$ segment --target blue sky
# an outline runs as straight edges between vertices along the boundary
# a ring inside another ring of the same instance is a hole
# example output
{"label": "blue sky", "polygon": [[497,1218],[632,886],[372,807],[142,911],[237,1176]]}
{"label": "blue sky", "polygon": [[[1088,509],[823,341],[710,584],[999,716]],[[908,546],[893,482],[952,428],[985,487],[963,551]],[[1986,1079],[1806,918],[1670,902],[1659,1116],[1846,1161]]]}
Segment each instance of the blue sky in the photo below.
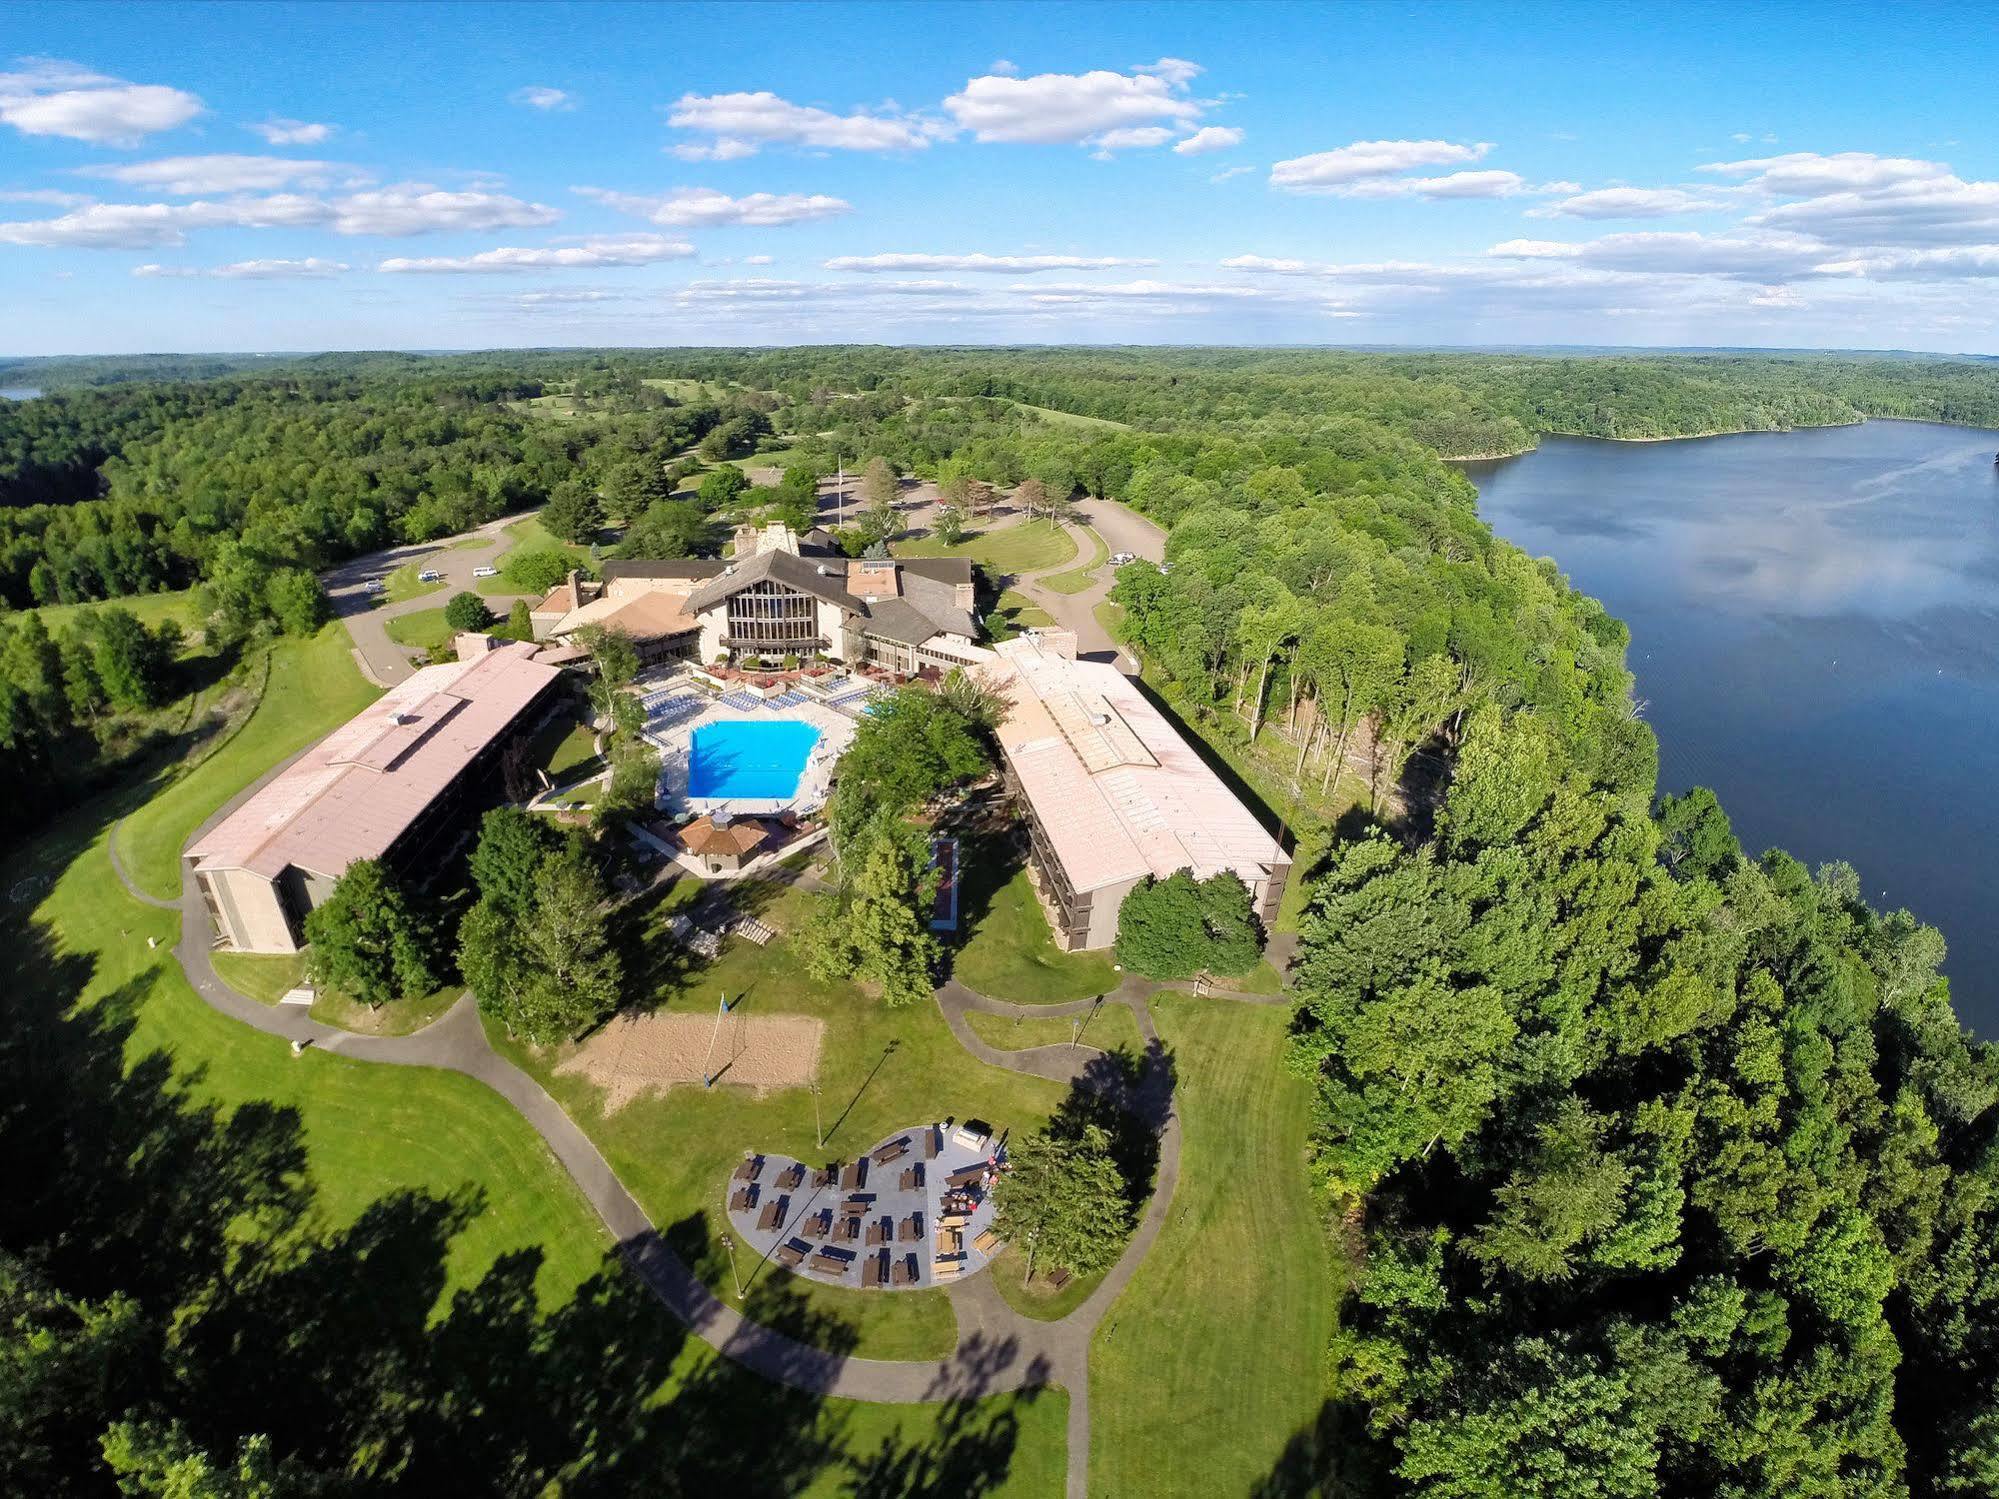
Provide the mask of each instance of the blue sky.
{"label": "blue sky", "polygon": [[1887,347],[1983,352],[1999,349],[1999,133],[1988,73],[1999,31],[1992,8],[1239,5],[201,6],[11,4],[0,40],[0,353],[838,341],[957,342],[1547,343]]}

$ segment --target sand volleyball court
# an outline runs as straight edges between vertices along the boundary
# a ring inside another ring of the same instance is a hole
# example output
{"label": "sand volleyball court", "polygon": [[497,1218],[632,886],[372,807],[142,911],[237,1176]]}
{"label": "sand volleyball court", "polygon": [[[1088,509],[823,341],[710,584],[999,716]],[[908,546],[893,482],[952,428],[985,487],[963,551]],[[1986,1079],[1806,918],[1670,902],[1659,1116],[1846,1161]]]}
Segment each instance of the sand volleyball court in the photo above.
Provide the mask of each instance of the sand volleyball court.
{"label": "sand volleyball court", "polygon": [[581,1075],[605,1091],[605,1111],[615,1112],[640,1096],[684,1086],[702,1087],[705,1059],[716,1086],[747,1088],[757,1095],[811,1083],[816,1073],[825,1023],[810,1016],[755,1016],[736,1012],[723,1016],[718,1029],[714,1012],[703,1014],[672,1013],[617,1017],[554,1068],[557,1075]]}

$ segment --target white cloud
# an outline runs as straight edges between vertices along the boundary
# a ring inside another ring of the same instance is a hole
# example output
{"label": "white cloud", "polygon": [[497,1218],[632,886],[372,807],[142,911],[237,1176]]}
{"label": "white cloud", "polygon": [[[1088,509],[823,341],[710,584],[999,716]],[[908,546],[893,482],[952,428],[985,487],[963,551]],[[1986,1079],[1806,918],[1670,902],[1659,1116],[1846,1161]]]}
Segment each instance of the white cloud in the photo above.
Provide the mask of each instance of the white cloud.
{"label": "white cloud", "polygon": [[1008,59],[1002,58],[994,61],[988,68],[988,73],[1009,76],[1017,75],[1019,71],[1018,66]]}
{"label": "white cloud", "polygon": [[437,231],[473,231],[517,227],[535,227],[553,223],[561,216],[555,208],[496,193],[481,191],[443,191],[422,183],[406,183],[349,195],[336,202],[331,226],[340,234],[402,236]]}
{"label": "white cloud", "polygon": [[1751,231],[1714,235],[1691,232],[1648,231],[1610,235],[1582,243],[1516,240],[1493,246],[1486,254],[1500,259],[1563,259],[1596,269],[1772,280],[1812,273],[1829,260],[1828,247],[1815,237],[1788,233]]}
{"label": "white cloud", "polygon": [[1115,151],[1123,149],[1150,149],[1163,145],[1174,138],[1174,130],[1163,126],[1120,127],[1104,132],[1093,139],[1096,159],[1109,160]]}
{"label": "white cloud", "polygon": [[0,191],[0,202],[17,202],[59,207],[73,207],[90,203],[94,200],[88,195],[53,189],[23,189],[25,190]]}
{"label": "white cloud", "polygon": [[133,146],[146,136],[185,124],[204,110],[197,95],[162,85],[140,85],[93,72],[78,65],[49,59],[22,59],[22,71],[0,74],[0,120],[27,135],[63,137],[97,144]]}
{"label": "white cloud", "polygon": [[330,162],[238,154],[171,157],[126,165],[82,169],[85,174],[180,197],[216,193],[271,191],[296,185],[312,187],[323,186],[331,173],[342,170]]}
{"label": "white cloud", "polygon": [[530,247],[502,247],[466,256],[423,258],[393,258],[382,261],[376,269],[389,273],[503,273],[555,269],[597,269],[648,265],[664,261],[691,258],[696,252],[692,245],[652,234],[621,237],[594,237],[569,245]]}
{"label": "white cloud", "polygon": [[632,194],[584,186],[572,189],[578,194],[616,210],[666,227],[710,227],[728,225],[770,226],[821,219],[850,212],[853,206],[840,198],[824,195],[752,193],[738,198],[706,188],[679,188],[664,196]]}
{"label": "white cloud", "polygon": [[92,204],[50,219],[0,223],[0,242],[36,247],[132,249],[182,245],[189,229],[225,227],[253,228],[308,227],[324,223],[329,209],[321,200],[293,195],[219,202],[196,201],[184,204]]}
{"label": "white cloud", "polygon": [[249,260],[211,267],[184,267],[149,264],[133,267],[132,276],[150,278],[297,279],[325,278],[345,273],[352,268],[345,263],[316,257],[298,259],[269,259]]}
{"label": "white cloud", "polygon": [[1127,75],[1102,69],[1080,74],[1042,74],[1026,77],[991,74],[969,79],[961,91],[946,98],[943,105],[960,127],[971,130],[978,141],[1041,144],[1074,143],[1096,144],[1108,132],[1152,125],[1193,126],[1205,106],[1186,96],[1186,87],[1199,68],[1179,60],[1163,59]]}
{"label": "white cloud", "polygon": [[1491,143],[1460,144],[1441,140],[1387,140],[1356,142],[1344,147],[1278,162],[1271,168],[1270,185],[1294,193],[1332,193],[1361,180],[1392,176],[1418,167],[1467,163],[1481,160],[1492,148]]}
{"label": "white cloud", "polygon": [[1676,188],[1612,187],[1585,192],[1527,210],[1529,217],[1570,217],[1593,219],[1642,218],[1724,210],[1730,206],[1728,200],[1712,194],[1703,195]]}
{"label": "white cloud", "polygon": [[1343,196],[1363,198],[1419,197],[1432,200],[1468,198],[1498,198],[1514,196],[1528,191],[1528,184],[1515,172],[1500,170],[1483,170],[1453,173],[1434,177],[1367,178],[1329,190]]}
{"label": "white cloud", "polygon": [[573,109],[576,105],[573,96],[561,89],[547,86],[533,85],[517,89],[509,95],[509,103],[544,111],[564,111]]}
{"label": "white cloud", "polygon": [[1911,158],[1886,157],[1866,152],[1851,151],[1827,155],[1805,152],[1730,162],[1708,163],[1697,168],[1704,173],[1747,178],[1747,186],[1775,196],[1810,196],[1843,191],[1865,191],[1904,182],[1936,179],[1950,175],[1944,164]]}
{"label": "white cloud", "polygon": [[554,209],[501,195],[476,192],[442,192],[418,183],[402,185],[331,199],[299,194],[276,194],[170,204],[91,204],[50,219],[0,223],[0,242],[43,247],[137,249],[184,244],[188,231],[213,228],[328,228],[342,235],[403,236],[435,231],[541,226],[560,217]]}
{"label": "white cloud", "polygon": [[697,143],[678,143],[665,148],[672,156],[685,161],[727,161],[740,159],[756,155],[759,148],[751,142],[724,137],[707,144]]}
{"label": "white cloud", "polygon": [[1175,154],[1188,155],[1204,154],[1228,149],[1240,144],[1246,133],[1238,127],[1215,126],[1205,126],[1178,142],[1173,149]]}
{"label": "white cloud", "polygon": [[1052,270],[1083,270],[1150,267],[1158,265],[1157,260],[1114,257],[1089,257],[1056,255],[998,256],[981,253],[961,254],[890,253],[867,256],[836,257],[823,262],[824,269],[862,272],[919,271],[998,273],[1031,273]]}
{"label": "white cloud", "polygon": [[1249,165],[1241,165],[1228,168],[1212,175],[1208,180],[1212,183],[1221,183],[1237,177],[1253,173],[1257,169]]}
{"label": "white cloud", "polygon": [[[759,144],[786,144],[830,150],[887,151],[920,149],[928,146],[938,131],[931,123],[900,113],[871,114],[859,111],[844,116],[822,108],[793,103],[767,90],[704,96],[686,93],[674,104],[667,123],[676,128],[698,131],[716,138],[707,160],[752,154]],[[726,144],[729,155],[714,154]]]}
{"label": "white cloud", "polygon": [[272,117],[262,122],[252,123],[244,127],[261,136],[268,144],[275,146],[296,146],[321,144],[335,132],[331,124],[302,121],[280,117]]}
{"label": "white cloud", "polygon": [[766,254],[743,256],[744,265],[762,266],[771,264],[776,260],[774,256]]}

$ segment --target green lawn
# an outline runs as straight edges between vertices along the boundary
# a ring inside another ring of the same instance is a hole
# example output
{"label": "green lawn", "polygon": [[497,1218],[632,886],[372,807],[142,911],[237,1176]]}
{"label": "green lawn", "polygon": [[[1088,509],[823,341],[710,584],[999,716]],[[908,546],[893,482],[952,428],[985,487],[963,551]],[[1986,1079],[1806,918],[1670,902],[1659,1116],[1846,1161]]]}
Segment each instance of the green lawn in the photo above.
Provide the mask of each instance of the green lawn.
{"label": "green lawn", "polygon": [[532,768],[545,772],[556,786],[602,771],[603,763],[596,750],[594,732],[585,725],[568,718],[557,718],[540,730],[531,746],[529,763]]}
{"label": "green lawn", "polygon": [[1093,613],[1098,622],[1115,641],[1123,641],[1120,632],[1126,609],[1121,605],[1106,599],[1095,606]]}
{"label": "green lawn", "polygon": [[416,650],[428,651],[449,643],[456,633],[446,621],[444,607],[416,611],[388,620],[385,625],[386,632],[392,641]]}
{"label": "green lawn", "polygon": [[57,635],[81,612],[115,606],[127,610],[150,628],[169,618],[179,621],[184,632],[192,634],[200,623],[200,611],[195,589],[132,595],[109,600],[67,605],[47,605],[37,609],[45,626],[52,635]]}
{"label": "green lawn", "polygon": [[1132,430],[1131,425],[1110,419],[1101,418],[1020,402],[1015,402],[1018,409],[1034,413],[1053,425],[1108,430]]}
{"label": "green lawn", "polygon": [[588,547],[562,541],[540,526],[537,515],[529,514],[512,522],[501,530],[508,544],[494,558],[492,564],[501,570],[498,575],[475,580],[475,589],[485,595],[513,595],[526,591],[518,580],[509,578],[507,571],[509,564],[518,557],[537,552],[559,552],[569,559],[571,565],[591,570],[590,556]]}
{"label": "green lawn", "polygon": [[1173,1208],[1162,1233],[1096,1334],[1091,1356],[1091,1494],[1165,1496],[1249,1493],[1270,1472],[1293,1435],[1309,1428],[1327,1391],[1324,1361],[1339,1292],[1334,1262],[1302,1161],[1312,1113],[1311,1087],[1283,1066],[1288,1011],[1164,993],[1153,1000],[1156,1023],[1177,1067],[1183,1154]]}
{"label": "green lawn", "polygon": [[386,577],[384,592],[377,596],[381,602],[394,604],[431,593],[445,586],[442,580],[427,582],[420,581],[420,573],[431,565],[427,558],[419,558],[400,566]]}
{"label": "green lawn", "polygon": [[[642,1096],[607,1115],[601,1090],[582,1076],[554,1074],[564,1051],[526,1052],[488,1026],[497,1047],[522,1062],[591,1135],[629,1189],[719,1296],[735,1301],[728,1262],[716,1240],[728,1174],[746,1148],[828,1161],[864,1151],[895,1131],[944,1117],[985,1119],[1000,1128],[1032,1129],[1043,1123],[1064,1092],[1056,1083],[984,1066],[965,1053],[932,1003],[893,1009],[848,984],[820,982],[805,974],[787,935],[761,948],[731,938],[715,962],[688,968],[684,952],[665,931],[665,916],[695,890],[683,880],[650,915],[635,948],[652,967],[628,974],[627,992],[673,1010],[710,1015],[724,993],[751,1015],[813,1015],[826,1022],[819,1068],[825,1147],[816,1144],[813,1096],[802,1086],[758,1096],[726,1084]],[[934,1357],[955,1343],[955,1321],[942,1291],[888,1294],[817,1286],[743,1259],[740,1266],[754,1299],[758,1282],[776,1276],[787,1290],[803,1290],[807,1304],[858,1329],[861,1355],[882,1358]],[[764,909],[764,918],[781,933],[797,932],[809,906],[804,892],[754,882],[737,888],[741,901]]]}
{"label": "green lawn", "polygon": [[[59,954],[87,958],[90,977],[82,994],[55,991],[52,971],[14,973],[11,992],[24,1019],[114,995],[133,1020],[130,1054],[166,1051],[200,1096],[230,1106],[262,1100],[297,1112],[320,1223],[338,1228],[380,1198],[400,1191],[477,1193],[481,1210],[448,1251],[448,1290],[469,1286],[502,1253],[531,1248],[542,1255],[536,1291],[553,1306],[604,1265],[609,1241],[585,1200],[524,1120],[485,1086],[457,1074],[352,1061],[318,1049],[293,1057],[286,1043],[235,1023],[198,1001],[170,956],[179,914],[133,902],[118,889],[105,854],[105,831],[139,793],[136,789],[79,808],[37,840],[6,854],[0,890],[40,890],[33,918],[50,928]],[[176,853],[190,829],[229,796],[372,699],[336,624],[313,640],[278,645],[267,692],[231,742],[133,812],[120,840],[128,865],[164,894],[177,887]],[[979,1492],[1014,1499],[1052,1499],[1063,1486],[1066,1398],[1059,1392],[1033,1392],[953,1406],[894,1407],[831,1399],[818,1405],[813,1432],[826,1445],[826,1462],[800,1492],[827,1497],[854,1492],[854,1464],[953,1438],[993,1447],[1005,1476]],[[939,1084],[960,1100],[955,1111],[1032,1124],[1055,1102],[1052,1085],[994,1089],[974,1086],[976,1067],[952,1044],[960,1066]],[[779,1394],[756,1376],[724,1366],[728,1400],[709,1411],[752,1446]],[[863,1129],[887,1133],[887,1078],[904,1071],[932,1074],[914,1043],[885,1069],[831,1147],[845,1150]],[[296,959],[232,958],[230,978],[265,992],[287,981]],[[876,1003],[859,1029],[871,1048],[884,1028],[915,1027],[918,1010],[892,1016]],[[718,1355],[690,1341],[666,1387],[714,1364]],[[752,948],[717,965],[735,983],[765,967]],[[854,1077],[829,1067],[827,1103],[841,1102]],[[806,1100],[794,1095],[783,1106],[794,1115]]]}
{"label": "green lawn", "polygon": [[950,547],[933,538],[897,543],[893,549],[896,555],[910,557],[967,557],[994,573],[1013,574],[1037,572],[1069,563],[1077,554],[1077,546],[1064,529],[1038,520],[978,532]]}
{"label": "green lawn", "polygon": [[[610,1242],[592,1211],[540,1139],[510,1107],[482,1084],[457,1074],[359,1063],[314,1050],[293,1058],[285,1041],[253,1031],[210,1009],[192,993],[171,955],[179,913],[140,905],[117,888],[108,863],[102,830],[88,820],[111,815],[102,800],[79,810],[13,859],[4,878],[9,888],[30,868],[56,879],[33,916],[51,928],[60,954],[86,956],[93,965],[83,1002],[117,993],[121,1004],[134,1004],[129,1055],[166,1050],[200,1095],[231,1106],[262,1099],[298,1110],[321,1215],[330,1226],[351,1222],[367,1204],[402,1189],[447,1194],[468,1185],[484,1195],[484,1208],[449,1252],[451,1285],[468,1285],[502,1252],[535,1245],[546,1255],[537,1284],[545,1302],[560,1301],[599,1267]],[[33,972],[18,975],[17,986],[55,1010],[78,997],[66,992],[35,993]],[[203,785],[214,789],[215,776],[197,771]],[[293,727],[310,727],[300,713]]]}
{"label": "green lawn", "polygon": [[119,849],[128,871],[140,887],[161,898],[175,897],[180,889],[178,855],[194,829],[239,789],[357,712],[379,694],[355,670],[345,627],[334,621],[307,641],[284,640],[271,649],[269,676],[258,705],[235,734],[189,769],[183,768],[169,784],[130,816],[119,834]]}
{"label": "green lawn", "polygon": [[322,1023],[365,1035],[397,1036],[410,1034],[432,1023],[450,1009],[465,991],[461,985],[450,984],[422,996],[391,1001],[377,1008],[372,1008],[335,991],[320,989],[308,1013]]}
{"label": "green lawn", "polygon": [[218,977],[233,988],[264,1004],[273,1005],[286,993],[299,986],[303,979],[304,953],[254,954],[230,952],[215,952],[212,961]]}
{"label": "green lawn", "polygon": [[1032,1283],[1025,1280],[1026,1258],[1023,1251],[1008,1245],[984,1273],[992,1277],[995,1288],[1008,1305],[1024,1316],[1044,1321],[1060,1320],[1079,1307],[1102,1281],[1102,1274],[1071,1276],[1057,1289],[1047,1264],[1038,1265]]}
{"label": "green lawn", "polygon": [[1097,580],[1097,570],[1108,560],[1109,552],[1106,542],[1094,528],[1083,528],[1092,543],[1093,554],[1090,560],[1076,568],[1038,580],[1040,585],[1062,594],[1078,593],[1092,586]]}
{"label": "green lawn", "polygon": [[[1120,980],[1107,953],[1065,953],[1056,947],[1046,919],[1034,895],[1023,868],[993,893],[983,912],[974,917],[955,956],[952,975],[979,994],[1019,1002],[1057,1002],[1092,997],[1115,989]],[[975,874],[993,862],[967,860],[967,912],[977,912],[981,902]]]}
{"label": "green lawn", "polygon": [[[973,1032],[988,1044],[1004,1051],[1071,1043],[1075,1020],[1087,1018],[1035,1016],[1018,1019],[972,1011],[965,1016]],[[1082,1027],[1080,1044],[1106,1051],[1128,1049],[1138,1053],[1144,1046],[1132,1011],[1120,1004],[1107,1004]]]}

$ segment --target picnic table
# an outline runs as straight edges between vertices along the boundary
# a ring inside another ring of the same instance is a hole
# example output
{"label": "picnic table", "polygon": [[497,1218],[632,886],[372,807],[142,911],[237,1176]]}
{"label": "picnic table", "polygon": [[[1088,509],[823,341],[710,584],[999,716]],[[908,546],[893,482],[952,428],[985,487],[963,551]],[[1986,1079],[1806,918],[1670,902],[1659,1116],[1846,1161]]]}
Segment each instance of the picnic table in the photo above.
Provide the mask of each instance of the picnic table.
{"label": "picnic table", "polygon": [[923,1236],[923,1215],[920,1211],[911,1213],[901,1225],[900,1238],[906,1242],[920,1242]]}
{"label": "picnic table", "polygon": [[893,1219],[886,1216],[876,1218],[870,1223],[867,1230],[867,1243],[870,1247],[886,1245],[892,1240]]}
{"label": "picnic table", "polygon": [[946,1211],[940,1215],[939,1221],[940,1227],[949,1228],[961,1228],[969,1223],[972,1215],[968,1212],[958,1211]]}
{"label": "picnic table", "polygon": [[900,1184],[902,1191],[921,1190],[925,1184],[925,1169],[923,1163],[917,1162],[901,1171]]}
{"label": "picnic table", "polygon": [[838,1277],[844,1276],[851,1262],[847,1258],[823,1249],[811,1256],[810,1268],[816,1272]]}
{"label": "picnic table", "polygon": [[865,1288],[879,1288],[885,1283],[888,1256],[886,1250],[869,1256],[864,1260],[862,1283]]}
{"label": "picnic table", "polygon": [[1002,1245],[995,1232],[988,1228],[980,1232],[974,1240],[974,1246],[981,1254],[991,1257]]}
{"label": "picnic table", "polygon": [[885,1143],[872,1152],[871,1158],[876,1165],[886,1165],[907,1154],[911,1147],[911,1141],[907,1135],[896,1140]]}
{"label": "picnic table", "polygon": [[778,1175],[777,1184],[785,1190],[795,1190],[803,1185],[806,1168],[800,1163],[795,1162]]}
{"label": "picnic table", "polygon": [[779,1196],[764,1205],[758,1220],[758,1229],[767,1232],[775,1231],[782,1226],[788,1206],[789,1197]]}
{"label": "picnic table", "polygon": [[758,1195],[758,1187],[754,1184],[739,1186],[731,1198],[729,1206],[732,1212],[748,1211],[756,1206]]}
{"label": "picnic table", "polygon": [[828,1168],[822,1168],[812,1171],[811,1184],[814,1190],[826,1188],[832,1181],[832,1171]]}
{"label": "picnic table", "polygon": [[810,1247],[795,1237],[782,1244],[775,1253],[775,1258],[787,1268],[795,1268],[803,1262]]}
{"label": "picnic table", "polygon": [[750,1182],[757,1180],[760,1175],[765,1159],[761,1156],[754,1156],[741,1162],[732,1174],[732,1180]]}
{"label": "picnic table", "polygon": [[934,1159],[939,1153],[941,1146],[941,1128],[934,1124],[923,1129],[923,1143],[925,1160]]}
{"label": "picnic table", "polygon": [[957,1256],[963,1253],[963,1235],[955,1229],[940,1227],[935,1235],[935,1252],[938,1257]]}
{"label": "picnic table", "polygon": [[821,1209],[810,1216],[803,1232],[809,1238],[824,1239],[831,1227],[833,1214],[830,1209]]}
{"label": "picnic table", "polygon": [[982,1181],[987,1169],[985,1161],[960,1169],[949,1174],[946,1179],[947,1186],[954,1188],[962,1188],[974,1185]]}
{"label": "picnic table", "polygon": [[898,1286],[906,1286],[916,1283],[919,1274],[917,1258],[913,1252],[901,1256],[895,1260],[892,1271],[892,1283]]}
{"label": "picnic table", "polygon": [[932,1269],[933,1279],[940,1281],[956,1280],[963,1270],[963,1261],[959,1259],[938,1259],[933,1261]]}
{"label": "picnic table", "polygon": [[862,1187],[866,1184],[868,1162],[864,1159],[857,1159],[846,1166],[841,1173],[841,1184],[843,1188],[850,1190]]}

